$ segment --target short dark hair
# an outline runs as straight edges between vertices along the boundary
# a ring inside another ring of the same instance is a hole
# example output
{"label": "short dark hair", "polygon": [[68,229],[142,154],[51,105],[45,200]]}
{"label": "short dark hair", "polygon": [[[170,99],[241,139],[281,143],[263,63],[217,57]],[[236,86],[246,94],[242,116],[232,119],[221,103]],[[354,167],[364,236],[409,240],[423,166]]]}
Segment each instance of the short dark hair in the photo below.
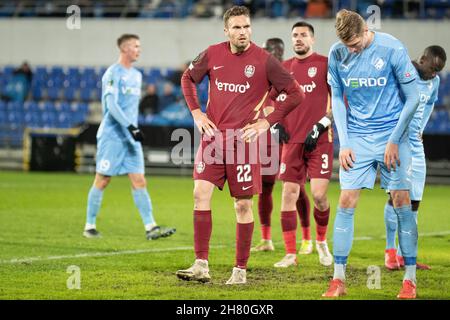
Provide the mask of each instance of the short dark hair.
{"label": "short dark hair", "polygon": [[284,47],[284,41],[282,39],[278,38],[271,38],[267,39],[264,43],[265,46],[266,44],[266,46],[270,43],[272,43],[276,45],[280,45]]}
{"label": "short dark hair", "polygon": [[134,39],[139,40],[139,36],[134,34],[122,34],[117,40],[117,44],[120,49],[121,44],[131,39]]}
{"label": "short dark hair", "polygon": [[292,26],[291,31],[295,28],[298,27],[308,27],[309,30],[312,35],[314,36],[314,27],[309,23],[304,21],[300,21],[298,22],[297,22]]}
{"label": "short dark hair", "polygon": [[231,17],[236,16],[240,16],[242,15],[250,17],[250,12],[248,8],[244,6],[234,6],[226,10],[226,11],[223,16],[223,20],[225,27],[228,27],[228,21]]}
{"label": "short dark hair", "polygon": [[447,59],[445,50],[440,46],[438,45],[433,45],[426,48],[425,48],[423,56],[430,56],[435,57],[439,59],[445,64]]}

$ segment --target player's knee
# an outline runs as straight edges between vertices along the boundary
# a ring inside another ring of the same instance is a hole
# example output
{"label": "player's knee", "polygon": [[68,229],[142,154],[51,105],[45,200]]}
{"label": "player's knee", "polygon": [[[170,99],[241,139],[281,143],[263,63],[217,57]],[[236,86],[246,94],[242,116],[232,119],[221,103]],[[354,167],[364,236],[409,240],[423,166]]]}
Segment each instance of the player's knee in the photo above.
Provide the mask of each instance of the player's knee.
{"label": "player's knee", "polygon": [[147,185],[146,182],[145,178],[138,178],[133,180],[132,181],[132,185],[134,189],[139,189],[146,188]]}
{"label": "player's knee", "polygon": [[355,208],[358,200],[358,196],[356,196],[352,193],[341,193],[341,195],[339,201],[339,206],[342,208]]}
{"label": "player's knee", "polygon": [[327,196],[325,191],[321,190],[312,190],[312,195],[314,203],[317,208],[321,210],[325,210],[328,204]]}
{"label": "player's knee", "polygon": [[200,187],[195,187],[193,192],[194,202],[196,205],[210,201],[209,200],[209,193],[205,190]]}
{"label": "player's knee", "polygon": [[236,213],[239,216],[245,216],[249,214],[249,212],[251,212],[252,205],[252,201],[247,199],[236,199],[234,204]]}
{"label": "player's knee", "polygon": [[111,180],[111,177],[105,176],[101,176],[97,175],[94,182],[94,186],[98,189],[103,190],[107,187]]}
{"label": "player's knee", "polygon": [[410,205],[411,203],[409,195],[409,191],[405,190],[401,190],[397,191],[392,191],[391,194],[393,204],[395,208]]}
{"label": "player's knee", "polygon": [[300,187],[300,186],[293,183],[285,183],[283,189],[283,197],[287,200],[289,200],[296,201],[299,195]]}

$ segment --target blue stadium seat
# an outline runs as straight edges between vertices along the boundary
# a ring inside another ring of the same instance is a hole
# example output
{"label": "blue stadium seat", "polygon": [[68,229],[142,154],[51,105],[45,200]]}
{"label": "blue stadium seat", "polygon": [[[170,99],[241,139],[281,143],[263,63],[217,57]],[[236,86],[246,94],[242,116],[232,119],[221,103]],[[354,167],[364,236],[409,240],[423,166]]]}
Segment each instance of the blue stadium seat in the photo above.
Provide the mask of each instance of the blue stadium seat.
{"label": "blue stadium seat", "polygon": [[47,94],[48,98],[52,100],[56,100],[59,99],[61,90],[57,87],[52,86],[47,88]]}
{"label": "blue stadium seat", "polygon": [[61,112],[58,114],[57,121],[57,126],[60,128],[70,128],[71,126],[70,114],[65,112]]}
{"label": "blue stadium seat", "polygon": [[85,116],[89,115],[88,114],[89,109],[89,105],[86,103],[78,103],[78,104],[77,108],[79,112],[80,112]]}
{"label": "blue stadium seat", "polygon": [[92,87],[87,86],[80,89],[80,99],[83,101],[87,102],[91,100]]}
{"label": "blue stadium seat", "polygon": [[7,123],[7,116],[5,111],[4,110],[0,110],[0,126],[6,123]]}
{"label": "blue stadium seat", "polygon": [[26,114],[24,120],[25,120],[25,124],[29,127],[35,128],[37,127],[41,127],[41,120],[40,113],[36,112],[31,112]]}
{"label": "blue stadium seat", "polygon": [[57,118],[57,113],[53,111],[49,111],[51,112],[45,112],[41,113],[40,118],[41,116],[41,120],[40,122],[43,127],[51,128],[56,127],[58,123]]}

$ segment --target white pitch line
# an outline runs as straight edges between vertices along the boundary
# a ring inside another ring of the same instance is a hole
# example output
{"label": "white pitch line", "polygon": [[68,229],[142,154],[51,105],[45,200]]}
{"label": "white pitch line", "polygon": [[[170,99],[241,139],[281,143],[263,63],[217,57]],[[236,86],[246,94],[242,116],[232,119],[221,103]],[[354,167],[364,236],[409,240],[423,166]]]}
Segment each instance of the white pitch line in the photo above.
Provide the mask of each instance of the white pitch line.
{"label": "white pitch line", "polygon": [[[83,253],[71,255],[50,256],[46,257],[41,257],[17,258],[9,260],[0,260],[0,264],[6,264],[29,263],[34,262],[56,260],[69,259],[80,258],[103,257],[121,255],[126,255],[148,253],[166,252],[175,251],[180,251],[193,250],[193,247],[172,247],[174,248],[147,249],[129,250],[109,252],[101,252]],[[446,235],[450,235],[450,230],[443,231],[423,233],[419,233],[419,237],[428,237]],[[386,237],[384,236],[378,237],[363,236],[359,237],[355,237],[354,240],[357,241],[363,241],[377,239],[382,239]],[[209,247],[212,249],[225,248],[228,246],[222,245],[217,245]]]}
{"label": "white pitch line", "polygon": [[[28,263],[40,261],[58,260],[67,259],[82,258],[99,257],[103,257],[121,255],[139,254],[146,253],[152,253],[163,252],[178,251],[193,250],[193,247],[176,247],[172,248],[150,249],[125,250],[123,251],[105,252],[99,252],[85,253],[70,255],[51,256],[45,257],[41,257],[17,258],[9,260],[0,260],[0,264],[5,264]],[[210,248],[223,248],[227,246],[222,245],[217,245],[215,246],[210,246]]]}

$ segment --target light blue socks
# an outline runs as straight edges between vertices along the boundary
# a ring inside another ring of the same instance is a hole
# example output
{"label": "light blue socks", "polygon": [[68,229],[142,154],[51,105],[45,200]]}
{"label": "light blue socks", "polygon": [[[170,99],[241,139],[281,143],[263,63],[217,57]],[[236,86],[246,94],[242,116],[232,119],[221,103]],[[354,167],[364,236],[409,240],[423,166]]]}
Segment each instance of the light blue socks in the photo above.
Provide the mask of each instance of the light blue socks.
{"label": "light blue socks", "polygon": [[103,195],[103,191],[99,189],[98,189],[94,186],[92,186],[90,190],[88,195],[87,212],[86,229],[90,229],[94,228],[95,230],[96,218],[97,216],[101,206]]}
{"label": "light blue socks", "polygon": [[347,263],[347,259],[351,249],[353,240],[354,228],[354,208],[342,208],[338,207],[336,216],[334,224],[333,243],[333,253],[335,261],[334,270],[334,279],[338,279],[345,280],[345,267]]}
{"label": "light blue socks", "polygon": [[148,231],[154,226],[156,225],[152,212],[152,205],[151,200],[146,188],[136,189],[132,190],[134,201],[139,211],[146,229]]}

